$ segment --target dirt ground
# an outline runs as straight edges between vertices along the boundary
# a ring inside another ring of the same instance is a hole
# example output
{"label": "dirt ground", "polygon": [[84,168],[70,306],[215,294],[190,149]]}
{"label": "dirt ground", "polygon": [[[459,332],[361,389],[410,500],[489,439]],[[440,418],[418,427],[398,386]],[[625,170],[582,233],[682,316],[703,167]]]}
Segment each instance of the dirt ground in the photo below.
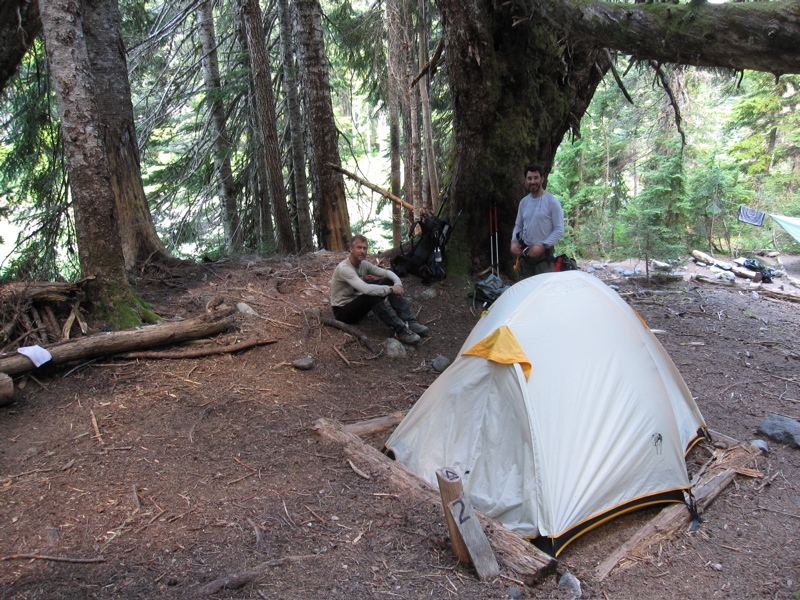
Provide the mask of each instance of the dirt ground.
{"label": "dirt ground", "polygon": [[[237,314],[235,328],[217,341],[255,336],[275,342],[233,354],[178,360],[123,360],[110,357],[18,378],[17,402],[0,410],[0,598],[13,599],[201,598],[201,587],[225,576],[263,568],[263,575],[240,588],[214,593],[213,598],[311,599],[332,598],[547,598],[560,597],[555,575],[533,587],[521,587],[509,572],[482,584],[471,566],[458,563],[450,550],[443,515],[406,497],[377,477],[363,478],[352,469],[339,445],[322,440],[310,427],[320,416],[350,423],[409,409],[436,376],[430,362],[440,354],[452,360],[479,316],[468,300],[469,283],[451,277],[428,288],[408,277],[407,295],[433,334],[403,358],[375,357],[342,330],[320,325],[304,310],[327,309],[329,279],[341,253],[278,260],[244,259],[190,266],[180,271],[147,273],[136,281],[137,291],[166,319],[199,315],[212,297],[223,297],[229,306],[245,301],[258,315]],[[594,578],[594,568],[654,512],[641,510],[602,526],[574,542],[559,556],[559,572],[570,571],[581,581],[584,599],[800,598],[800,450],[770,441],[771,452],[755,461],[761,477],[738,476],[705,514],[700,529],[664,541],[641,556],[630,557],[601,582]],[[615,274],[610,267],[594,273],[618,289],[658,334],[691,389],[710,428],[745,442],[755,438],[757,426],[769,412],[800,419],[800,303],[752,296],[743,284],[733,288],[683,280],[663,285]],[[388,330],[371,316],[360,327],[372,339],[382,343]],[[799,257],[782,258],[793,277],[800,278]],[[783,278],[764,288],[800,294]],[[316,363],[312,370],[297,370],[292,362],[309,356]],[[368,436],[368,443],[380,448],[389,433]],[[437,293],[431,300],[418,296],[429,288]]]}

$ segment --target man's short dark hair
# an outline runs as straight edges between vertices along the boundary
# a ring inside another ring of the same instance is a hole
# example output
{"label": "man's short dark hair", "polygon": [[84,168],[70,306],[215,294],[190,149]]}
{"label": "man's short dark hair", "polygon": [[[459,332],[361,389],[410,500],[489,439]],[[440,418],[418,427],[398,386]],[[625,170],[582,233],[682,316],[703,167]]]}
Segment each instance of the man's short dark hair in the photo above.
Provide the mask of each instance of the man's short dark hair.
{"label": "man's short dark hair", "polygon": [[544,177],[544,171],[541,165],[536,164],[532,164],[525,167],[524,175],[527,175],[528,172],[538,172],[541,177]]}
{"label": "man's short dark hair", "polygon": [[369,246],[369,243],[367,239],[364,235],[358,234],[352,237],[349,244],[349,248],[352,248],[356,242],[357,241],[362,241],[368,244]]}

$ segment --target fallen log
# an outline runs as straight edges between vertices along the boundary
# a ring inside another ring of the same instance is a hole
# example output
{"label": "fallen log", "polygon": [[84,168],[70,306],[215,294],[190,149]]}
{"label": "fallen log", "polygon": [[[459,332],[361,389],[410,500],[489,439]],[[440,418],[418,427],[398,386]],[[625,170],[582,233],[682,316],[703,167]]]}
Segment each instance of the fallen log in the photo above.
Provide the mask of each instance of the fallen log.
{"label": "fallen log", "polygon": [[384,431],[400,423],[405,416],[404,412],[397,412],[385,416],[345,425],[345,430],[352,434],[360,436],[367,435]]}
{"label": "fallen log", "polygon": [[[84,360],[131,351],[142,348],[150,348],[219,334],[226,330],[234,321],[234,308],[225,307],[192,319],[146,326],[117,332],[95,334],[74,340],[57,343],[45,347],[53,358],[47,363],[56,365],[77,360]],[[0,372],[13,375],[29,371],[35,368],[30,359],[23,355],[15,353],[0,359]]]}
{"label": "fallen log", "polygon": [[381,352],[381,349],[367,336],[358,328],[335,319],[317,315],[321,323],[341,330],[353,336],[364,346],[374,354],[378,356]]}
{"label": "fallen log", "polygon": [[[629,555],[641,555],[646,553],[647,548],[659,540],[673,535],[688,525],[692,518],[686,506],[682,504],[673,504],[663,509],[595,568],[595,576],[599,582],[606,578],[620,561]],[[716,470],[710,465],[692,485],[692,493],[696,503],[698,515],[704,512],[727,486],[732,482],[734,477],[752,457],[754,451],[741,445],[724,450],[716,450],[712,459],[716,464]],[[730,456],[737,448],[742,450],[731,459],[722,459],[725,455]]]}
{"label": "fallen log", "polygon": [[706,264],[710,265],[714,265],[718,260],[708,254],[703,252],[699,250],[693,250],[691,254],[697,260]]}
{"label": "fallen log", "polygon": [[732,287],[739,287],[735,281],[736,280],[718,279],[713,279],[702,275],[696,274],[690,274],[690,280],[715,285],[719,285],[731,288]]}
{"label": "fallen log", "polygon": [[761,288],[757,290],[760,295],[771,298],[793,302],[800,302],[800,295],[781,292]]}
{"label": "fallen log", "polygon": [[739,277],[752,280],[755,280],[757,275],[762,275],[758,272],[736,265],[731,266],[731,272],[732,272]]}
{"label": "fallen log", "polygon": [[75,283],[53,282],[13,282],[0,287],[0,298],[3,304],[30,302],[60,302],[65,301],[69,298],[76,292],[82,289],[81,282]]}
{"label": "fallen log", "polygon": [[[347,431],[342,424],[330,419],[322,418],[316,421],[312,428],[320,435],[330,440],[344,445],[346,454],[363,468],[371,471],[379,477],[384,476],[387,482],[415,500],[419,504],[434,506],[444,514],[439,492],[426,482],[397,462],[390,459],[375,448],[366,444],[357,436]],[[478,512],[478,517],[492,547],[497,554],[500,565],[514,574],[514,578],[522,581],[526,585],[533,585],[555,570],[557,561],[528,542],[520,535],[506,528],[498,522]]]}
{"label": "fallen log", "polygon": [[[800,295],[761,288],[754,290],[759,294],[771,298],[793,302],[800,302]],[[691,280],[714,285],[721,285],[727,287],[732,287],[744,290],[748,289],[736,285],[736,283],[732,281],[712,279],[702,275],[692,274]]]}

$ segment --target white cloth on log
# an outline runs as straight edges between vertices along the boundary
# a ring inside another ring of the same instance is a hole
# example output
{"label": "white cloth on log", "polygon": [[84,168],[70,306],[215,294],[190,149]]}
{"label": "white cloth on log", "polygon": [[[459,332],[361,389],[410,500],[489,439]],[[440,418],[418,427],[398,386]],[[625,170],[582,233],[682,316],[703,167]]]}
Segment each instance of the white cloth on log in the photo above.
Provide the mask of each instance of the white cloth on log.
{"label": "white cloth on log", "polygon": [[52,356],[49,351],[37,345],[33,345],[35,346],[21,347],[17,349],[17,353],[27,356],[33,363],[37,367],[38,367],[52,359]]}

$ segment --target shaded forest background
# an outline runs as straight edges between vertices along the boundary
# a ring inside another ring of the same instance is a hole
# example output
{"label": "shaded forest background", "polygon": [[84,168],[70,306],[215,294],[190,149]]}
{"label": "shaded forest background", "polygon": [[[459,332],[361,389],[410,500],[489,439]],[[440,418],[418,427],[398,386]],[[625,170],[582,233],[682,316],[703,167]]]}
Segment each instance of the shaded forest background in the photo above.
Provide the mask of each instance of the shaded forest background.
{"label": "shaded forest background", "polygon": [[[453,132],[453,99],[442,68],[442,20],[436,6],[428,2],[269,2],[256,9],[247,1],[156,2],[122,0],[119,7],[144,192],[157,234],[169,255],[194,261],[231,255],[305,252],[326,246],[324,205],[314,179],[322,168],[313,162],[316,118],[303,69],[302,9],[319,18],[326,54],[316,65],[326,71],[334,126],[334,150],[343,167],[416,207],[411,211],[348,178],[342,178],[350,232],[366,232],[378,249],[396,248],[422,210],[451,214],[448,173],[459,150]],[[568,220],[567,233],[558,250],[583,257],[678,259],[694,247],[732,255],[761,248],[800,251],[799,245],[768,219],[762,229],[737,222],[736,207],[743,205],[769,213],[799,216],[798,76],[670,65],[608,54],[616,66],[603,77],[583,117],[559,146],[547,187],[562,200]],[[0,265],[1,280],[78,278],[81,274],[63,138],[42,35],[36,37],[0,99],[0,217],[19,228],[0,233],[15,252]],[[251,27],[254,17],[262,27],[266,64],[258,66]],[[265,112],[274,130],[275,163],[270,169],[269,130],[264,128]],[[520,187],[506,192],[517,199],[523,195],[523,164],[507,167],[519,173]],[[260,101],[258,77],[267,74],[270,97]],[[549,162],[547,157],[530,156],[530,162]],[[485,253],[490,254],[487,214]]]}

